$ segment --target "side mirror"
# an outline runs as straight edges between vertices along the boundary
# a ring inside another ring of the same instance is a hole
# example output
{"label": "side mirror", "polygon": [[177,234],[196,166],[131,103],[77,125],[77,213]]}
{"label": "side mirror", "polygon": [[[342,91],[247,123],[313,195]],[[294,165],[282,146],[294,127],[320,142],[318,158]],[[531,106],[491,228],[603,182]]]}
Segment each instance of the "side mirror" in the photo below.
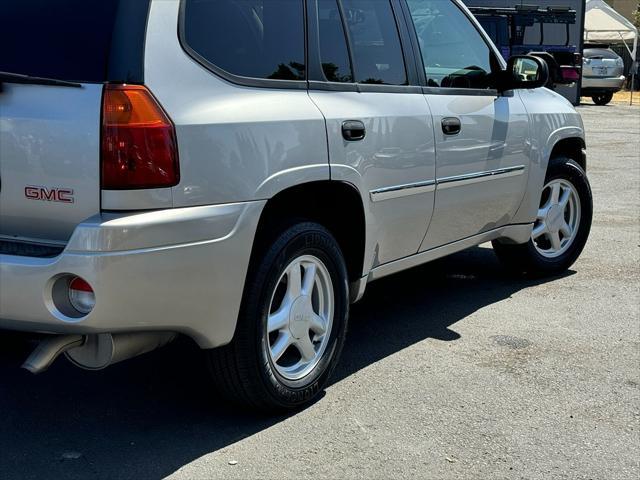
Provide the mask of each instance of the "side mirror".
{"label": "side mirror", "polygon": [[503,91],[517,89],[529,89],[538,88],[546,85],[549,78],[549,72],[547,64],[543,59],[534,56],[522,55],[517,55],[509,58],[506,70],[502,72],[500,90]]}

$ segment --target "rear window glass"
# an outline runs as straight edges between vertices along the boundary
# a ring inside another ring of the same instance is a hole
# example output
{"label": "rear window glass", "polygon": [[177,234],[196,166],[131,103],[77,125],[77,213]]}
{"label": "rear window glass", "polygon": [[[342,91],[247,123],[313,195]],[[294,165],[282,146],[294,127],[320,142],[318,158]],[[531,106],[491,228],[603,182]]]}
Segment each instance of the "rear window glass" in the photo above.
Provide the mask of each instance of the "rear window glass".
{"label": "rear window glass", "polygon": [[591,58],[598,57],[606,59],[617,59],[618,55],[614,51],[607,49],[585,49],[582,55],[586,58]]}
{"label": "rear window glass", "polygon": [[[90,82],[101,82],[109,79],[108,75],[111,43],[120,3],[129,9],[133,6],[148,4],[148,0],[102,0],[98,1],[76,0],[2,0],[2,7],[0,11],[0,71],[66,80]],[[129,43],[126,47],[131,50],[137,48],[132,44],[135,37],[129,28]],[[147,23],[145,17],[139,20]]]}
{"label": "rear window glass", "polygon": [[303,0],[184,0],[183,24],[182,29],[183,40],[192,52],[214,66],[234,75],[262,79],[285,80],[302,80],[306,79],[305,52],[304,15]]}

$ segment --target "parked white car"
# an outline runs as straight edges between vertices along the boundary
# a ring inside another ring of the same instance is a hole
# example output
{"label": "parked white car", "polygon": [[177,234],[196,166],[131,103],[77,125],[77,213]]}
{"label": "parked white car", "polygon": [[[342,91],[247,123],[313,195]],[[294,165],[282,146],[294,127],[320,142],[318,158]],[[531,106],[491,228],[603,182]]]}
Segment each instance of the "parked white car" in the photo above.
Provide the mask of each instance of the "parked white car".
{"label": "parked white car", "polygon": [[592,201],[586,170],[584,131],[580,117],[566,99],[545,88],[547,66],[538,58],[522,56],[505,61],[464,5],[456,0],[109,0],[90,4],[80,0],[57,0],[55,11],[31,1],[10,0],[3,8],[3,38],[16,39],[4,45],[0,65],[0,322],[1,328],[49,334],[24,364],[32,372],[43,372],[61,352],[82,368],[98,369],[168,343],[178,334],[190,336],[204,350],[215,384],[228,396],[257,409],[292,409],[313,400],[327,383],[343,348],[350,304],[360,299],[371,281],[487,241],[509,269],[534,275],[555,275],[568,269],[580,255],[591,229]]}

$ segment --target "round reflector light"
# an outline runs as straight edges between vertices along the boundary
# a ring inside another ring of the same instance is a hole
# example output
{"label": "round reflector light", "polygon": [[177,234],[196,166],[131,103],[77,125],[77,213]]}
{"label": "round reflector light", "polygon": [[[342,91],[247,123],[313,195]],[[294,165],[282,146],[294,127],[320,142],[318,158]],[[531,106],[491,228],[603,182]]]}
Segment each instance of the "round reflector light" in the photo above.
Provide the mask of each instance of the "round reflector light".
{"label": "round reflector light", "polygon": [[95,305],[95,295],[91,285],[83,279],[79,277],[74,277],[69,284],[69,300],[73,308],[77,310],[80,313],[85,315],[91,312]]}

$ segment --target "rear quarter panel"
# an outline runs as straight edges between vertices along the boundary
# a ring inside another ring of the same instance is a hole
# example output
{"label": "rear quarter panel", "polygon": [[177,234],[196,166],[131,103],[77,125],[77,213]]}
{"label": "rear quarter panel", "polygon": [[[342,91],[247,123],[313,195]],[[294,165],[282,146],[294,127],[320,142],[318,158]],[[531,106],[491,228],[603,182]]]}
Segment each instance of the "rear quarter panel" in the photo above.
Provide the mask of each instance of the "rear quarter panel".
{"label": "rear quarter panel", "polygon": [[165,0],[152,2],[148,26],[145,59],[145,75],[146,83],[176,124],[180,159],[181,181],[173,190],[173,203],[174,207],[214,204],[265,199],[290,186],[306,182],[329,179],[326,133],[323,116],[304,90],[246,87],[232,84],[206,69],[187,55],[180,44],[178,34],[179,0]]}

